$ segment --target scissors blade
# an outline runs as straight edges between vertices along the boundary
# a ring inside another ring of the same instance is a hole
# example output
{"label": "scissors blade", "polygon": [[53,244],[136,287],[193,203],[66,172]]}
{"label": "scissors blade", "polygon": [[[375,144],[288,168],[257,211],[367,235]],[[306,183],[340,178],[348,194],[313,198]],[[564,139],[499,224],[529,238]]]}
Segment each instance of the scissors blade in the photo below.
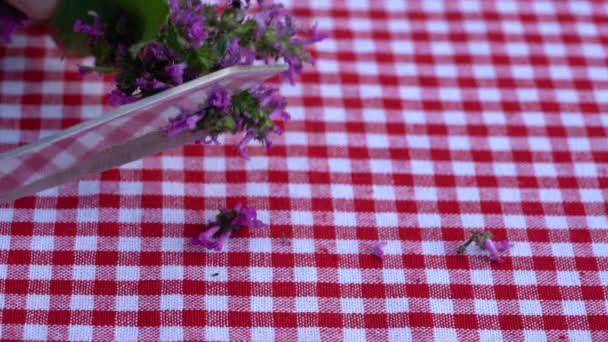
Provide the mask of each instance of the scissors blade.
{"label": "scissors blade", "polygon": [[210,90],[219,85],[230,91],[247,89],[286,69],[285,65],[271,65],[230,67],[191,81],[158,94],[119,108],[113,112],[69,128],[54,135],[4,153],[0,155],[0,203],[11,201],[61,184],[79,179],[83,176],[100,172],[160,152],[192,143],[205,137],[206,131],[187,131],[171,137],[166,137],[160,129],[167,124],[168,119],[184,112],[193,112],[205,101]]}

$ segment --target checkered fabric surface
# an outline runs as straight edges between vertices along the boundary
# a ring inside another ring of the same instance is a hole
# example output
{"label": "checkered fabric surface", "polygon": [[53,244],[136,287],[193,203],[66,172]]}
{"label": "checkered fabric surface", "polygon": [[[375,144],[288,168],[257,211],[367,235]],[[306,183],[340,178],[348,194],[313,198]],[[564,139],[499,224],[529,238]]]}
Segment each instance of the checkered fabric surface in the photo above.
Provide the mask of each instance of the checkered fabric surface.
{"label": "checkered fabric surface", "polygon": [[[258,146],[249,149],[252,161],[243,161],[231,146],[235,139],[228,138],[223,146],[191,146],[147,158],[0,207],[0,338],[7,340],[142,340],[375,341],[608,341],[608,48],[608,5],[605,1],[415,0],[357,1],[293,0],[286,3],[306,22],[315,21],[333,37],[315,47],[316,68],[308,68],[297,86],[283,86],[294,119],[269,152]],[[4,150],[104,113],[103,96],[111,87],[109,79],[79,78],[72,61],[64,63],[43,28],[31,26],[17,33],[12,46],[0,48],[0,148]],[[270,228],[239,232],[222,252],[205,252],[188,241],[218,209],[241,201],[256,207]],[[472,229],[487,229],[515,244],[503,264],[493,264],[473,246],[465,257],[454,254],[457,246]],[[384,263],[369,255],[375,241],[388,241]]]}

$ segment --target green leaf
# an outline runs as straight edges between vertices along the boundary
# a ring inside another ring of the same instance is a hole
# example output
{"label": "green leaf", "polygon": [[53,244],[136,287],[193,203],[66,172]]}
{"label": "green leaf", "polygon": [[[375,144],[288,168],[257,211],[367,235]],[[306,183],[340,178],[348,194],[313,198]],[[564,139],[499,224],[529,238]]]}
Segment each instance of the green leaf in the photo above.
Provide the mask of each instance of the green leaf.
{"label": "green leaf", "polygon": [[117,5],[128,13],[136,22],[135,24],[140,34],[138,41],[134,45],[140,44],[140,47],[151,40],[155,39],[161,27],[166,21],[169,13],[169,9],[165,0],[113,0]]}
{"label": "green leaf", "polygon": [[116,71],[116,69],[112,67],[98,66],[80,66],[81,69],[92,71],[99,73],[112,73]]}

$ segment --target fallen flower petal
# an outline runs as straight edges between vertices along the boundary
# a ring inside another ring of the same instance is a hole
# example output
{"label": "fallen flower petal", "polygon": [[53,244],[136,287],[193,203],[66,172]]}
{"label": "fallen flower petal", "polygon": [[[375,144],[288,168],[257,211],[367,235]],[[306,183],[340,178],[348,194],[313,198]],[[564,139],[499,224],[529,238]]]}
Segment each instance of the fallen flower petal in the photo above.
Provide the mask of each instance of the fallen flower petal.
{"label": "fallen flower petal", "polygon": [[498,251],[494,243],[491,239],[488,238],[487,237],[483,243],[482,248],[488,251],[489,253],[490,260],[491,260],[495,262],[501,263],[503,262],[498,253]]}
{"label": "fallen flower petal", "polygon": [[457,252],[459,254],[463,254],[470,243],[474,242],[482,249],[488,251],[489,257],[491,261],[500,263],[504,261],[500,257],[499,253],[507,251],[513,244],[507,240],[496,242],[492,240],[492,233],[487,231],[486,232],[476,231],[472,231],[469,239],[464,243],[458,247]]}
{"label": "fallen flower petal", "polygon": [[509,250],[512,246],[513,248],[513,243],[512,243],[507,240],[501,240],[503,241],[496,242],[494,243],[496,248],[498,252],[503,252]]}
{"label": "fallen flower petal", "polygon": [[193,244],[202,246],[207,249],[212,250],[221,251],[227,242],[231,235],[243,228],[257,229],[266,225],[257,218],[257,213],[254,207],[247,207],[243,208],[239,202],[232,210],[223,209],[217,214],[215,221],[209,221],[207,230],[201,233],[193,239]]}
{"label": "fallen flower petal", "polygon": [[387,243],[386,241],[379,241],[381,242],[376,242],[373,247],[372,252],[371,254],[381,259],[382,260],[384,260],[385,255],[384,252],[384,248],[386,247]]}

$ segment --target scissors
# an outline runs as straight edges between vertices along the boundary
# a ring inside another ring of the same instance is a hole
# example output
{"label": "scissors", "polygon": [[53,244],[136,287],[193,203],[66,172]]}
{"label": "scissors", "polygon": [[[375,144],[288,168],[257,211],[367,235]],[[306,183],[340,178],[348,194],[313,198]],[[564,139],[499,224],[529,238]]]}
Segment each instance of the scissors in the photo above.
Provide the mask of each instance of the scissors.
{"label": "scissors", "polygon": [[74,126],[40,140],[0,154],[0,204],[12,201],[64,183],[75,181],[86,175],[98,173],[156,153],[172,149],[204,139],[208,135],[204,130],[186,131],[171,137],[165,135],[162,128],[167,125],[169,119],[185,112],[194,112],[206,99],[210,90],[219,85],[231,91],[248,89],[285,70],[288,66],[281,64],[236,66],[223,69],[130,104],[122,106],[112,112]]}

